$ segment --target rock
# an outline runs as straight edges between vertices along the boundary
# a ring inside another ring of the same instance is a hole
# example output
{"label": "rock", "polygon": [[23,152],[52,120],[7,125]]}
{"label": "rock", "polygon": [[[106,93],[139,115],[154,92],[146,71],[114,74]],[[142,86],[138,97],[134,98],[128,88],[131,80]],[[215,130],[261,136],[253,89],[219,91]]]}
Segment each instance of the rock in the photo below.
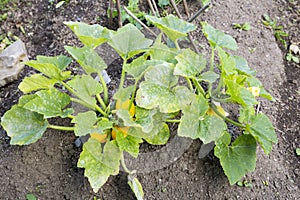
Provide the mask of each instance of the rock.
{"label": "rock", "polygon": [[211,151],[212,151],[215,145],[215,143],[213,142],[211,142],[207,144],[202,144],[200,149],[199,152],[198,157],[201,159],[205,158],[210,152]]}
{"label": "rock", "polygon": [[26,48],[24,43],[20,40],[18,40],[9,46],[1,53],[0,54],[0,87],[4,86],[9,83],[17,79],[19,74],[24,67],[24,64],[22,64],[23,61],[27,61],[28,60]]}

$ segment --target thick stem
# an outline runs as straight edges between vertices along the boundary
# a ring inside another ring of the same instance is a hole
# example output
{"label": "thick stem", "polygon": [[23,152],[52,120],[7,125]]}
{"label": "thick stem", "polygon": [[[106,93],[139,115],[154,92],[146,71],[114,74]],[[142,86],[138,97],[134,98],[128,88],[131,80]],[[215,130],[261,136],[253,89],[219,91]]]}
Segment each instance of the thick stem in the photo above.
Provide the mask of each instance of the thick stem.
{"label": "thick stem", "polygon": [[102,98],[100,95],[101,94],[96,94],[96,97],[98,101],[105,111],[107,108],[107,107]]}
{"label": "thick stem", "polygon": [[124,69],[124,65],[127,63],[127,59],[124,59],[123,62],[122,68],[122,72],[120,80],[120,84],[118,90],[122,89],[124,84],[126,74]]}
{"label": "thick stem", "polygon": [[189,78],[187,77],[185,78],[188,84],[191,91],[193,92],[194,89],[192,84]]}
{"label": "thick stem", "polygon": [[74,131],[75,129],[75,127],[67,127],[63,126],[51,125],[49,123],[48,128],[59,130],[68,131]]}
{"label": "thick stem", "polygon": [[122,151],[121,160],[121,164],[125,172],[129,174],[133,174],[133,171],[130,171],[127,167],[125,163],[124,156],[123,152]]}
{"label": "thick stem", "polygon": [[245,126],[242,124],[232,120],[228,118],[223,115],[218,111],[216,105],[215,107],[215,103],[214,105],[212,102],[210,106],[214,112],[220,117],[226,121],[234,125],[242,128],[245,129]]}
{"label": "thick stem", "polygon": [[168,119],[166,120],[165,121],[165,122],[174,123],[180,123],[180,120],[174,119]]}
{"label": "thick stem", "polygon": [[134,87],[134,91],[133,89],[132,95],[130,101],[130,102],[128,110],[130,110],[132,105],[133,105],[133,103],[135,96],[137,88],[137,85],[139,81],[139,79],[136,79],[135,82]]}
{"label": "thick stem", "polygon": [[201,85],[199,83],[194,77],[192,80],[198,91],[199,92],[204,96],[205,96],[205,92]]}
{"label": "thick stem", "polygon": [[104,94],[104,102],[107,106],[108,102],[108,89],[105,81],[102,74],[100,73],[98,73],[99,78],[102,85],[104,92],[103,90]]}
{"label": "thick stem", "polygon": [[80,104],[93,110],[95,110],[99,111],[102,115],[107,116],[107,114],[97,105],[91,105],[88,103],[83,100],[85,99],[80,98],[80,95],[72,88],[67,84],[62,81],[60,83],[65,87],[73,94],[79,98],[80,99],[72,98],[71,97],[71,101],[73,101]]}

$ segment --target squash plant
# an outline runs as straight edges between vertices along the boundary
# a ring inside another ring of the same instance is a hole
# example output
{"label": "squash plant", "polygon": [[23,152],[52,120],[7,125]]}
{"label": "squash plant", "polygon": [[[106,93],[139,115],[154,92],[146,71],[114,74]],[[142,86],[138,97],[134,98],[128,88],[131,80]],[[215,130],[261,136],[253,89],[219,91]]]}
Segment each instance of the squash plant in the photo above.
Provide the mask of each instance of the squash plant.
{"label": "squash plant", "polygon": [[[258,143],[268,156],[272,148],[272,144],[278,141],[272,125],[267,116],[261,113],[256,113],[254,107],[258,103],[257,96],[272,100],[272,96],[264,89],[260,81],[255,78],[255,72],[249,68],[246,60],[242,57],[233,55],[227,50],[236,51],[237,47],[236,41],[230,36],[214,28],[206,22],[201,23],[203,33],[207,39],[211,49],[210,59],[206,60],[204,55],[196,53],[189,48],[180,49],[178,41],[186,36],[188,32],[195,30],[196,26],[179,19],[172,15],[161,18],[149,16],[145,18],[163,32],[153,41],[146,38],[141,31],[130,23],[115,32],[99,25],[90,25],[79,22],[65,22],[85,46],[81,47],[64,46],[68,53],[77,61],[84,71],[83,75],[74,75],[66,69],[72,59],[63,55],[53,57],[37,56],[36,60],[28,61],[24,63],[40,72],[24,79],[18,87],[25,94],[20,98],[18,103],[5,113],[1,120],[1,124],[11,138],[10,143],[14,145],[27,145],[37,141],[48,128],[71,131],[77,136],[91,135],[84,145],[77,166],[85,169],[85,173],[95,193],[105,183],[110,175],[115,175],[119,173],[120,163],[128,174],[128,183],[138,199],[142,199],[144,194],[140,183],[134,175],[135,171],[130,171],[125,165],[123,153],[128,152],[132,157],[137,157],[139,153],[139,147],[142,142],[147,142],[153,145],[159,145],[166,144],[170,136],[169,123],[178,123],[177,135],[194,139],[199,139],[205,143],[215,142],[214,153],[219,159],[230,184],[234,184],[242,178],[246,173],[255,169],[256,161],[256,150]],[[96,53],[95,48],[106,42],[119,54],[123,61],[121,77],[117,92],[110,97],[102,72],[108,67],[100,56]],[[233,104],[239,106],[239,115],[236,121],[228,117],[222,105]],[[53,117],[70,118],[73,126],[67,127],[50,124],[48,120]],[[228,122],[241,129],[234,140],[228,132],[227,127]],[[70,106],[71,101],[85,106],[88,110],[74,115],[74,109]],[[173,47],[166,45],[162,40],[163,33],[174,43]],[[134,84],[127,84],[126,79],[131,79]],[[95,75],[99,76],[99,81],[94,79]]]}

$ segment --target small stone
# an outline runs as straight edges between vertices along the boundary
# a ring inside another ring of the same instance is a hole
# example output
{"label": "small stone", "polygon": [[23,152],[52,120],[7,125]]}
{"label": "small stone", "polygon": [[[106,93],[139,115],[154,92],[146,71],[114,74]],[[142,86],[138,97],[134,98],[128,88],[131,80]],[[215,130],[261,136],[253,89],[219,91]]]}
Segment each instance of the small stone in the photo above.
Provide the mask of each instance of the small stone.
{"label": "small stone", "polygon": [[300,50],[298,45],[292,44],[290,46],[290,51],[291,51],[295,54],[296,54],[300,53]]}
{"label": "small stone", "polygon": [[214,148],[215,144],[214,142],[211,142],[207,144],[202,144],[199,151],[198,157],[201,159],[205,158],[210,152],[213,148]]}
{"label": "small stone", "polygon": [[24,64],[22,64],[23,61],[27,61],[28,60],[26,48],[24,43],[20,40],[18,40],[9,46],[2,52],[0,54],[0,87],[4,86],[9,83],[17,79],[19,74],[24,67]]}

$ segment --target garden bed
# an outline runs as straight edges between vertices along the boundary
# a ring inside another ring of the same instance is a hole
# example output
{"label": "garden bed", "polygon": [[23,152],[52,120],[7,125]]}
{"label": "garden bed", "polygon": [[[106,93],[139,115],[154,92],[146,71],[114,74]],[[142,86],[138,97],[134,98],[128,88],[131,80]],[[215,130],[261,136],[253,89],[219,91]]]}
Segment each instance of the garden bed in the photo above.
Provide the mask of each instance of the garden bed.
{"label": "garden bed", "polygon": [[[228,33],[237,40],[239,48],[237,54],[245,57],[248,61],[249,65],[257,71],[257,76],[263,83],[265,87],[275,98],[276,102],[269,102],[261,101],[260,109],[269,116],[275,127],[279,141],[269,156],[264,155],[261,148],[257,149],[258,154],[257,164],[255,172],[246,174],[244,185],[249,187],[230,186],[217,158],[210,154],[205,159],[198,159],[198,152],[201,145],[200,141],[194,141],[183,154],[173,162],[161,169],[145,173],[139,173],[138,177],[143,186],[146,199],[299,199],[300,158],[296,156],[295,149],[300,147],[299,136],[300,106],[299,84],[300,69],[298,64],[286,61],[284,56],[287,52],[281,44],[277,44],[272,31],[261,23],[262,15],[267,13],[273,18],[278,18],[281,23],[286,24],[283,30],[288,30],[290,36],[286,39],[288,43],[300,43],[299,28],[299,2],[290,3],[279,1],[274,2],[253,0],[243,2],[232,0],[230,1],[213,1],[210,9],[199,17],[194,23],[199,26],[199,21],[206,21],[215,27]],[[0,133],[0,195],[2,199],[25,199],[25,194],[33,194],[39,199],[106,199],[135,199],[127,183],[127,178],[125,173],[110,177],[107,183],[95,195],[83,174],[83,170],[76,167],[81,148],[74,145],[75,137],[72,133],[48,130],[37,143],[26,146],[9,146],[9,139],[1,126]],[[63,45],[80,45],[80,43],[63,23],[65,21],[82,21],[90,24],[97,23],[106,27],[109,23],[106,13],[108,2],[104,1],[71,1],[58,8],[54,8],[56,4],[46,0],[42,1],[35,0],[25,1],[20,0],[10,4],[7,20],[1,22],[0,34],[10,31],[24,41],[28,51],[29,58],[33,59],[38,55],[52,55],[67,54],[64,50]],[[35,72],[26,67],[18,80],[0,89],[1,106],[0,115],[16,103],[21,94],[17,88],[22,79],[27,75]],[[112,91],[120,75],[119,60],[115,55],[109,55],[104,58],[111,68],[107,70],[113,81],[110,86]],[[232,28],[232,23],[244,23],[249,22],[252,28],[248,31],[240,31]],[[195,12],[201,7],[197,1],[188,1],[190,8],[190,12]],[[204,38],[201,33],[196,31],[193,36],[198,43],[204,43]],[[55,124],[64,124],[70,122],[59,120]],[[113,29],[118,28],[115,21]],[[74,64],[70,66],[75,70]],[[103,50],[103,54],[108,51]]]}

